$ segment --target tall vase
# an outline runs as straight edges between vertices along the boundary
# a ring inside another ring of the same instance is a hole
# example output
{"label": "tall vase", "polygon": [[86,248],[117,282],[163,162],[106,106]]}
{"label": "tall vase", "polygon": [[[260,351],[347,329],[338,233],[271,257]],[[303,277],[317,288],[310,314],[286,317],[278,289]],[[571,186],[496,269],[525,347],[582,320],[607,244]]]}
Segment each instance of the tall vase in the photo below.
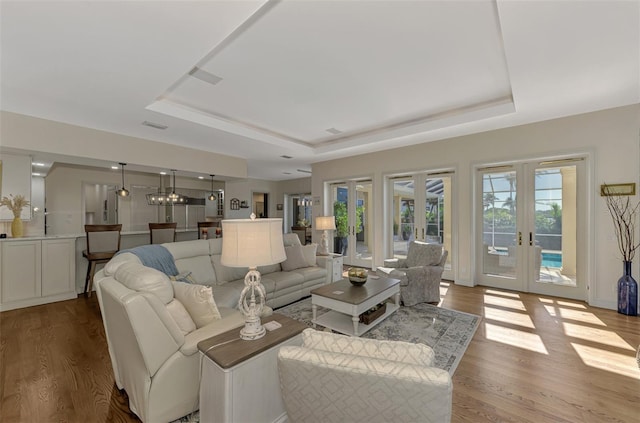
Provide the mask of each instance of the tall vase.
{"label": "tall vase", "polygon": [[17,238],[19,238],[23,236],[23,223],[20,217],[14,217],[14,218],[11,224],[11,229],[12,237]]}
{"label": "tall vase", "polygon": [[632,276],[632,261],[624,261],[623,276],[618,281],[618,312],[622,314],[633,316],[637,316],[638,292],[638,285]]}

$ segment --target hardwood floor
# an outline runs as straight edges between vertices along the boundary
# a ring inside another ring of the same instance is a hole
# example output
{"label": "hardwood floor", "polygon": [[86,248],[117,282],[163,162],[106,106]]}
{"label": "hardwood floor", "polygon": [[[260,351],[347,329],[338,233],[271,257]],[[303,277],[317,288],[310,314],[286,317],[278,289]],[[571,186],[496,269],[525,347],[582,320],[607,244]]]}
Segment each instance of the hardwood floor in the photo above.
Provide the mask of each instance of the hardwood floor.
{"label": "hardwood floor", "polygon": [[[521,423],[568,422],[640,422],[640,372],[635,360],[635,349],[640,343],[640,318],[624,316],[613,311],[591,307],[581,302],[479,287],[467,288],[443,282],[441,288],[443,296],[442,307],[482,315],[483,319],[453,378],[453,422],[517,422]],[[0,420],[4,423],[25,422],[134,422],[139,420],[129,411],[127,397],[115,387],[97,300],[95,295],[90,300],[85,298],[0,313]]]}

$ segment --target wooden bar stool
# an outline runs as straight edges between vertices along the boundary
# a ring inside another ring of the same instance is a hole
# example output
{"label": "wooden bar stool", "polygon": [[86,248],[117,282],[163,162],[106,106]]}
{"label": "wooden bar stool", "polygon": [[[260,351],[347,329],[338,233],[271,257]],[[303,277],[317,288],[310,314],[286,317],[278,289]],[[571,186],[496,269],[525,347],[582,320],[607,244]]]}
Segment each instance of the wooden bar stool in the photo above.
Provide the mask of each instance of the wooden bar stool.
{"label": "wooden bar stool", "polygon": [[119,250],[122,224],[114,224],[112,225],[85,225],[86,238],[86,243],[87,249],[83,251],[83,255],[89,262],[85,283],[85,287],[84,292],[87,297],[91,296],[93,280],[97,263],[107,263]]}
{"label": "wooden bar stool", "polygon": [[176,238],[176,234],[177,222],[170,223],[149,223],[150,237],[150,244],[160,244],[164,243],[175,242]]}

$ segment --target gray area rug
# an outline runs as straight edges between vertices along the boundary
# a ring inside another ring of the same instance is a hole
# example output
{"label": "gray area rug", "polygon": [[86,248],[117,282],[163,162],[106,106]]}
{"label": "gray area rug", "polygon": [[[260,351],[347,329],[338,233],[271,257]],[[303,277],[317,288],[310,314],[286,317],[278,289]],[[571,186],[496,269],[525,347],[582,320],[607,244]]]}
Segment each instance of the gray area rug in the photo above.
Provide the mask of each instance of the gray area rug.
{"label": "gray area rug", "polygon": [[[405,341],[415,343],[422,343],[432,347],[435,353],[435,367],[446,370],[452,375],[479,325],[481,317],[475,315],[446,309],[424,303],[409,307],[401,307],[393,314],[362,336],[363,338]],[[311,299],[307,298],[287,306],[274,310],[274,312],[282,314],[304,323],[311,327],[312,314],[311,305]],[[328,311],[319,306],[318,316]]]}
{"label": "gray area rug", "polygon": [[[401,307],[393,314],[362,336],[363,338],[405,341],[415,343],[423,343],[433,348],[435,355],[435,366],[448,371],[452,376],[457,366],[468,346],[481,320],[480,316],[441,308],[428,304],[423,303],[410,307]],[[311,298],[307,298],[273,311],[282,314],[304,323],[311,327],[312,313]],[[197,411],[173,423],[199,423],[199,414]],[[327,312],[326,308],[318,307],[318,315]]]}

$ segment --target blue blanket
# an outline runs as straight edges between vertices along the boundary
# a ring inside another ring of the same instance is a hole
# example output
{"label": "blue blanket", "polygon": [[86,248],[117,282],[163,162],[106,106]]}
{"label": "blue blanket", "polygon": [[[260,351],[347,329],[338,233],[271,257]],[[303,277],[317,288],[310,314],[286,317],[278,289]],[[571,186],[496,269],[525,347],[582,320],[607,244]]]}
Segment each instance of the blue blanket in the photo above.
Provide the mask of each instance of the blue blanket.
{"label": "blue blanket", "polygon": [[170,276],[174,276],[179,273],[174,261],[172,254],[164,247],[160,245],[144,245],[128,249],[119,251],[118,254],[126,252],[133,253],[141,260],[142,264],[160,271]]}

